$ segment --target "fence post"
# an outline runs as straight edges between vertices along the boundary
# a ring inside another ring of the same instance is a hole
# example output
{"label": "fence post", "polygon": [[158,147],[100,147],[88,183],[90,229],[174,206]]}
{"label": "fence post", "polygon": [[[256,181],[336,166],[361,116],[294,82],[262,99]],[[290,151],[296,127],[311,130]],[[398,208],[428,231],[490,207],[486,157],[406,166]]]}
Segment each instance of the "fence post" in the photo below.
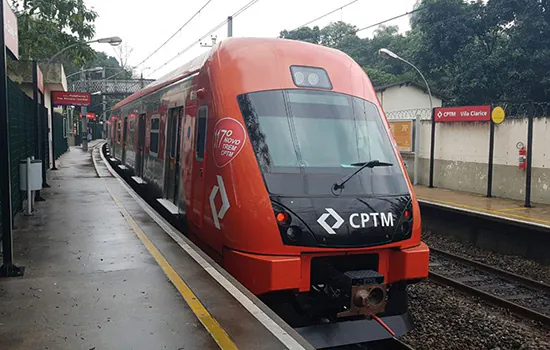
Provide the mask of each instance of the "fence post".
{"label": "fence post", "polygon": [[531,207],[531,188],[532,166],[533,142],[533,131],[534,107],[535,106],[531,105],[532,107],[531,111],[528,116],[528,124],[527,147],[527,152],[526,177],[526,181],[525,202],[524,206],[528,208]]}
{"label": "fence post", "polygon": [[[35,126],[36,136],[35,159],[41,159],[43,164],[42,168],[43,182],[45,182],[45,160],[41,155],[41,150],[44,146],[42,142],[41,134],[43,133],[43,129],[41,133],[41,126],[40,107],[39,100],[40,96],[38,86],[38,62],[35,60],[33,60],[33,92],[34,108],[35,116],[34,120]],[[41,195],[41,191],[37,190],[35,193],[35,201],[39,202],[46,201]]]}
{"label": "fence post", "polygon": [[[11,191],[10,147],[9,130],[8,86],[7,63],[3,15],[0,15],[0,117],[0,184],[2,231],[2,245],[3,263],[0,269],[0,276],[5,277],[19,276],[23,275],[24,269],[13,264],[12,210]],[[0,14],[4,14],[4,7],[6,3],[2,0],[0,3]]]}
{"label": "fence post", "polygon": [[54,109],[53,96],[51,96],[50,101],[51,124],[52,144],[51,142],[52,148],[52,166],[51,170],[57,170],[55,160],[56,162],[55,149],[55,118]]}
{"label": "fence post", "polygon": [[429,176],[429,188],[433,188],[434,168],[434,161],[435,161],[434,157],[435,149],[435,133],[436,129],[435,114],[435,108],[432,108],[432,112],[431,110],[432,115],[431,136],[430,159]]}
{"label": "fence post", "polygon": [[[489,146],[489,150],[488,169],[487,192],[487,197],[492,197],[492,187],[493,171],[494,149],[494,141],[495,125],[492,119],[492,117],[490,117],[490,123]],[[493,107],[492,105],[491,107],[491,111],[492,111]]]}
{"label": "fence post", "polygon": [[418,169],[419,165],[420,147],[420,113],[418,112],[417,111],[415,119],[414,138],[414,150],[415,154],[414,159],[414,185],[418,185]]}

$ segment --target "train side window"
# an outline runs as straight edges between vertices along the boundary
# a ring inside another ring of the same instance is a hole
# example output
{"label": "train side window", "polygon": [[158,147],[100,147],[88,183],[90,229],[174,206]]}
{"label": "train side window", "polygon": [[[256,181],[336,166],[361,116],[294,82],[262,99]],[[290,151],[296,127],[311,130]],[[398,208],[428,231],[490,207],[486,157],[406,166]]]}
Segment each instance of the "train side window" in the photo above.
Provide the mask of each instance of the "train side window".
{"label": "train side window", "polygon": [[149,153],[154,156],[158,156],[159,142],[160,117],[153,117],[151,120],[150,138]]}
{"label": "train side window", "polygon": [[205,148],[206,144],[206,131],[208,110],[208,106],[201,106],[198,111],[197,132],[195,149],[196,151],[196,159],[200,161],[204,159]]}

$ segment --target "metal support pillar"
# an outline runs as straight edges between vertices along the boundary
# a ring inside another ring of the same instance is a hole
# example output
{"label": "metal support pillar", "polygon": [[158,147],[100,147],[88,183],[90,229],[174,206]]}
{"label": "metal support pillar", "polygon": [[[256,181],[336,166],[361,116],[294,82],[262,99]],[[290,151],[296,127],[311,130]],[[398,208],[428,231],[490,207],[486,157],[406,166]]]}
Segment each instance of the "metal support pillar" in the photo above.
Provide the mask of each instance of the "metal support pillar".
{"label": "metal support pillar", "polygon": [[50,107],[51,121],[51,125],[52,143],[51,141],[52,149],[52,166],[51,170],[58,170],[56,167],[55,145],[55,122],[54,107],[53,98],[51,95],[50,100]]}
{"label": "metal support pillar", "polygon": [[432,115],[431,136],[430,158],[429,175],[429,188],[433,188],[434,169],[435,157],[434,155],[435,151],[435,133],[436,129],[435,114],[435,110],[436,109],[432,108]]}
{"label": "metal support pillar", "polygon": [[10,277],[23,275],[24,269],[13,264],[13,232],[11,192],[10,150],[9,129],[8,88],[7,63],[4,27],[4,7],[6,3],[4,0],[0,0],[0,102],[0,184],[1,212],[2,224],[1,228],[2,232],[2,249],[3,261],[0,270],[0,277]]}
{"label": "metal support pillar", "polygon": [[228,29],[228,37],[232,37],[233,35],[233,17],[231,16],[229,16],[227,21]]}
{"label": "metal support pillar", "polygon": [[43,183],[42,188],[48,188],[52,187],[47,183],[47,168],[49,165],[46,161],[49,150],[46,146],[48,138],[48,132],[46,131],[48,123],[47,109],[45,109],[45,98],[43,93],[39,92],[40,101],[40,105],[43,109],[39,109],[39,113],[45,110],[46,114],[45,115],[41,114],[40,116],[42,131],[42,139],[39,141],[42,143],[41,152],[43,162],[42,163],[42,171]]}
{"label": "metal support pillar", "polygon": [[495,124],[491,117],[490,122],[489,147],[488,171],[487,186],[487,197],[491,198],[492,196],[492,189],[493,173],[494,151],[494,142],[495,128]]}
{"label": "metal support pillar", "polygon": [[[82,106],[81,108],[82,122],[82,150],[86,152],[88,151],[88,142],[87,138],[88,132],[87,127],[87,106]],[[84,71],[82,68],[80,75],[81,80],[84,82],[86,80]]]}
{"label": "metal support pillar", "polygon": [[526,175],[525,198],[525,202],[524,207],[531,208],[531,191],[532,169],[532,165],[533,143],[533,130],[534,114],[535,112],[533,107],[530,114],[529,112],[528,121],[528,127],[527,144]]}
{"label": "metal support pillar", "polygon": [[105,96],[106,90],[106,86],[105,73],[106,71],[105,66],[102,71],[102,82],[103,80],[101,95],[102,93],[102,113],[100,118],[98,118],[100,122],[106,118],[106,94]]}
{"label": "metal support pillar", "polygon": [[[35,155],[35,159],[41,159],[41,150],[43,146],[42,141],[41,119],[40,114],[40,107],[39,100],[40,96],[38,88],[38,62],[35,60],[33,60],[33,96],[35,115],[35,126],[36,138]],[[46,201],[41,195],[41,191],[37,190],[35,193],[35,201],[39,202]],[[42,163],[44,164],[46,160],[42,159]],[[43,182],[45,182],[45,178],[43,177]],[[43,168],[43,176],[44,174],[44,166]]]}
{"label": "metal support pillar", "polygon": [[420,151],[420,113],[417,113],[415,121],[414,136],[414,173],[413,184],[416,185],[418,184],[419,161]]}

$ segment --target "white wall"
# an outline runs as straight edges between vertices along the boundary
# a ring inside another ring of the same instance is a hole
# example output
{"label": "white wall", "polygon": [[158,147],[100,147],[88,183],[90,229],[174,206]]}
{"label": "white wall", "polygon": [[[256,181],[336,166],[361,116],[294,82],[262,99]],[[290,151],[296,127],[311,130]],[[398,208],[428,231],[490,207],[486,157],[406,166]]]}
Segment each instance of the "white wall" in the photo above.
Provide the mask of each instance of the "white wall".
{"label": "white wall", "polygon": [[[436,123],[435,159],[454,161],[482,163],[488,163],[489,137],[490,126],[488,122],[458,122],[454,123]],[[499,125],[495,125],[495,139],[493,164],[498,165],[510,165],[517,166],[519,157],[516,145],[520,140],[527,148],[527,118],[508,119]],[[533,152],[532,157],[533,167],[550,168],[550,127],[549,118],[535,118],[533,124]],[[431,135],[431,121],[423,120],[421,124],[420,135],[420,158],[429,158]]]}
{"label": "white wall", "polygon": [[[489,122],[458,122],[456,123],[437,123],[436,128],[434,180],[434,185],[438,187],[483,194],[487,192],[488,159],[489,149]],[[493,184],[493,196],[523,200],[525,193],[526,170],[519,170],[518,163],[519,154],[516,145],[520,141],[527,146],[527,132],[528,118],[508,119],[499,125],[495,125],[495,130]],[[550,117],[535,118],[533,122],[532,177],[532,188],[531,197],[533,202],[550,203]],[[431,136],[431,120],[422,120],[420,131],[420,152],[419,183],[428,185],[429,160]],[[403,155],[409,165],[409,176],[412,176],[414,168],[412,155]]]}
{"label": "white wall", "polygon": [[[397,85],[398,86],[393,86],[377,92],[378,97],[385,112],[390,112],[415,109],[424,109],[430,107],[428,94],[421,89],[415,86]],[[442,104],[442,99],[432,95],[433,107],[440,107]]]}

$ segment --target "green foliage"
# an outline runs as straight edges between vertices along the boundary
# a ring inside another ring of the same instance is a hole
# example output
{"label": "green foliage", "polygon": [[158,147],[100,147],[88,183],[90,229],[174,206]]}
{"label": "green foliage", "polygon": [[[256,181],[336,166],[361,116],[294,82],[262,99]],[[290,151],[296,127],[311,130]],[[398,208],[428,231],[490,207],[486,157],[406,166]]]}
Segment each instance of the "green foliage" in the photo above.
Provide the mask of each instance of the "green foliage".
{"label": "green foliage", "polygon": [[414,8],[424,8],[410,16],[411,30],[404,35],[400,34],[396,26],[380,27],[371,38],[362,39],[357,36],[355,27],[341,22],[333,23],[324,28],[301,28],[296,31],[281,31],[281,37],[307,41],[343,50],[363,67],[375,86],[408,79],[422,84],[416,72],[408,66],[399,61],[383,59],[378,54],[379,48],[388,48],[417,66],[425,75],[433,89],[450,98],[449,103],[460,104],[488,103],[502,99],[512,100],[529,99],[537,101],[550,101],[550,0],[495,0],[466,2],[462,0],[419,0]]}
{"label": "green foliage", "polygon": [[312,28],[306,27],[302,27],[295,30],[291,31],[284,30],[280,32],[280,37],[293,40],[298,40],[311,43],[318,44],[320,43],[320,28],[316,26]]}
{"label": "green foliage", "polygon": [[[20,55],[22,59],[31,59],[46,60],[50,58],[63,48],[75,43],[93,38],[95,32],[93,23],[97,16],[95,12],[87,8],[82,0],[11,0],[11,4],[15,10],[18,20]],[[65,52],[58,60],[64,64],[67,73],[71,73],[88,61],[94,58],[95,52],[91,47],[85,44],[81,44]]]}

